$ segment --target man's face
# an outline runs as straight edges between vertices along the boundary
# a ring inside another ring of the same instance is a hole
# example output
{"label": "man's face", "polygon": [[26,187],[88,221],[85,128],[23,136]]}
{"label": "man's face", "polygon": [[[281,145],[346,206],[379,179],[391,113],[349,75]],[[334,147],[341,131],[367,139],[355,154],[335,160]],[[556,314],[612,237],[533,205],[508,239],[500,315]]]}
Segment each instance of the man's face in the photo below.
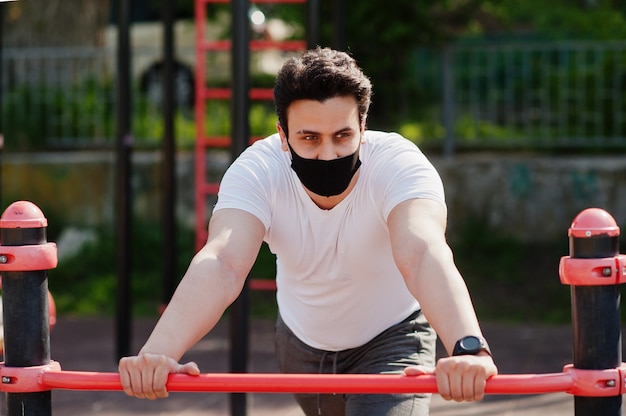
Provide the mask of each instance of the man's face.
{"label": "man's face", "polygon": [[[289,106],[287,114],[289,137],[289,143],[296,154],[303,158],[310,159],[331,160],[350,155],[356,151],[363,136],[363,130],[359,122],[357,102],[354,97],[348,96],[344,97],[335,97],[322,102],[314,100],[296,100]],[[283,151],[288,152],[287,138],[283,129],[278,125]]]}

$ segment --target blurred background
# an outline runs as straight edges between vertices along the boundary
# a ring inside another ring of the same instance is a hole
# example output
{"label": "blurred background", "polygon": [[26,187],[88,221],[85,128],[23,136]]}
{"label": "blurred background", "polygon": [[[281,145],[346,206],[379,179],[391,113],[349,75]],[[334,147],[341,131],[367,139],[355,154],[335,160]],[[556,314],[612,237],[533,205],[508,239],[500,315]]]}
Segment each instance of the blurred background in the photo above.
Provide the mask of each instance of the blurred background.
{"label": "blurred background", "polygon": [[[387,7],[376,0],[319,1],[319,45],[340,47],[350,52],[372,79],[375,91],[368,127],[399,132],[414,142],[429,156],[444,180],[449,208],[449,240],[476,304],[480,319],[507,322],[568,323],[570,318],[569,288],[559,283],[558,260],[568,254],[567,228],[578,212],[590,206],[606,209],[623,228],[626,222],[626,3],[618,0],[450,0],[395,0]],[[0,149],[0,201],[3,209],[15,200],[33,200],[49,220],[48,238],[59,245],[60,267],[48,272],[59,315],[113,315],[116,286],[115,189],[118,25],[116,0],[22,0],[0,4],[2,16],[1,119],[4,142]],[[134,0],[130,3],[132,168],[129,175],[132,192],[132,310],[135,315],[156,315],[162,296],[162,223],[164,122],[162,77],[163,57],[162,3],[156,0]],[[200,73],[196,67],[196,7],[193,0],[174,1],[175,72],[174,77],[176,170],[176,280],[182,275],[197,246],[195,143],[199,136],[221,137],[231,134],[231,104],[227,98],[206,101],[197,115],[196,74],[205,78],[199,83],[212,88],[232,88],[230,52],[222,49],[205,56]],[[309,10],[301,4],[250,3],[248,16],[251,40],[270,43],[251,52],[249,73],[251,88],[270,88],[281,62],[296,51],[271,47],[271,42],[288,42],[306,37]],[[204,39],[219,42],[232,37],[230,4],[207,4]],[[274,133],[276,120],[271,100],[253,100],[249,114],[251,136],[260,137]],[[217,148],[205,149],[206,177],[216,183],[231,160],[229,150]],[[275,315],[272,292],[254,292],[251,299],[252,314]],[[274,256],[264,247],[253,270],[254,278],[273,279]],[[206,198],[208,214],[215,199]],[[204,120],[198,132],[198,116]]]}

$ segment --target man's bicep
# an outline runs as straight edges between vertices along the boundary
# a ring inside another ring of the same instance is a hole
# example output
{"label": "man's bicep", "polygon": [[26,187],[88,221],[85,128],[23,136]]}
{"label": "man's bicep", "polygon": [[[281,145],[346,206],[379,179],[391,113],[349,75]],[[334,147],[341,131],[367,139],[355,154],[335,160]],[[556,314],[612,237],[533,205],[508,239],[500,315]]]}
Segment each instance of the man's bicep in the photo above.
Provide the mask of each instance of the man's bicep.
{"label": "man's bicep", "polygon": [[265,232],[264,224],[256,216],[243,210],[227,208],[214,212],[209,223],[209,230],[207,243],[204,249],[208,250],[225,262],[239,275],[243,276],[247,274],[255,261],[262,243]]}
{"label": "man's bicep", "polygon": [[426,251],[429,245],[445,241],[446,210],[439,202],[427,199],[410,199],[399,204],[391,211],[387,222],[389,230],[394,258],[400,268],[411,267],[410,263]]}
{"label": "man's bicep", "polygon": [[397,205],[389,214],[387,222],[392,238],[399,237],[402,239],[413,237],[421,238],[432,237],[431,234],[440,235],[445,234],[446,220],[446,208],[439,202],[433,200],[417,198],[405,201]]}

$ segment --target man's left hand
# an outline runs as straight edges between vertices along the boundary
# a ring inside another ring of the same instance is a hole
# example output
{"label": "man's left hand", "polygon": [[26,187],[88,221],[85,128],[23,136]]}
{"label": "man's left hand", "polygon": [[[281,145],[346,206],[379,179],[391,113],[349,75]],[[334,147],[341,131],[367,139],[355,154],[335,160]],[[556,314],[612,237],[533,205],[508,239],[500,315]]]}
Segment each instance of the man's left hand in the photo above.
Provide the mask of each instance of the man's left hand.
{"label": "man's left hand", "polygon": [[470,402],[484,399],[486,383],[489,378],[497,374],[497,368],[494,363],[492,357],[486,353],[482,353],[478,355],[463,355],[443,358],[439,359],[435,369],[424,366],[413,366],[405,368],[405,375],[410,376],[415,376],[427,374],[433,374],[436,376],[438,391],[441,396],[446,400],[453,400],[459,402],[463,401]]}

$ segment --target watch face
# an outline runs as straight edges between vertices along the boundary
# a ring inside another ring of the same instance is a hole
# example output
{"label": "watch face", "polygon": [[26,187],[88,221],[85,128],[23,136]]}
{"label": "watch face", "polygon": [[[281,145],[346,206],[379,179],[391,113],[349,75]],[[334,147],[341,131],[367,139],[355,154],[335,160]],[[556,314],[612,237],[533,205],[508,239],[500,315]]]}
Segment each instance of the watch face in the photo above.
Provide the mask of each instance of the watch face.
{"label": "watch face", "polygon": [[481,349],[482,345],[480,340],[476,337],[472,336],[464,337],[461,341],[461,346],[463,350],[470,352],[478,351]]}

